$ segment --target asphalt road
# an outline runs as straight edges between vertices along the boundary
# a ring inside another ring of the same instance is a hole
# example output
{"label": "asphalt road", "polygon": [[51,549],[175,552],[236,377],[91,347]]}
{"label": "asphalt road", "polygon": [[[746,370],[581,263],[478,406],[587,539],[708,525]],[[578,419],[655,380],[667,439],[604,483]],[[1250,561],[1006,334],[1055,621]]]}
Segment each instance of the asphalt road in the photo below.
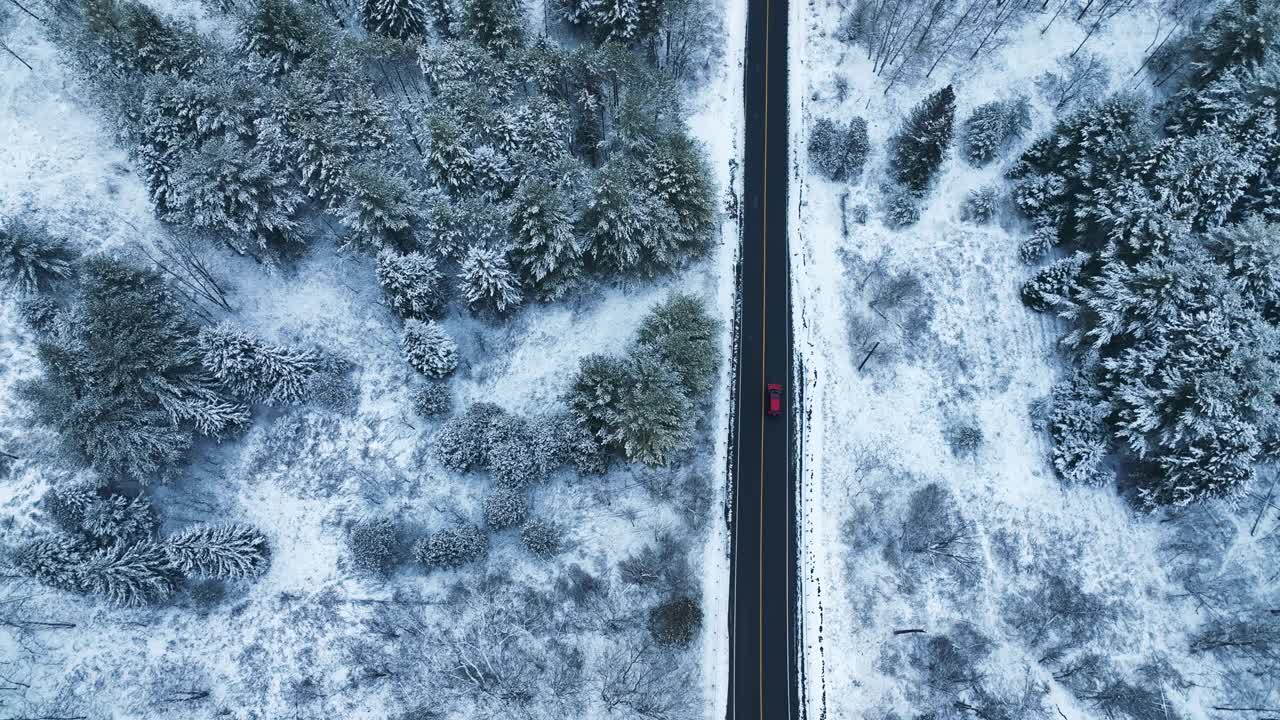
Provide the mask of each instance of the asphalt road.
{"label": "asphalt road", "polygon": [[[787,0],[749,0],[745,78],[744,212],[739,294],[741,300],[737,360],[737,395],[731,598],[731,662],[728,716],[731,720],[762,719],[800,718],[797,688],[795,600],[796,596],[795,479],[791,453],[793,400],[799,396],[791,386],[791,336],[787,234]],[[784,385],[784,415],[770,418],[765,411],[765,386],[771,382]]]}

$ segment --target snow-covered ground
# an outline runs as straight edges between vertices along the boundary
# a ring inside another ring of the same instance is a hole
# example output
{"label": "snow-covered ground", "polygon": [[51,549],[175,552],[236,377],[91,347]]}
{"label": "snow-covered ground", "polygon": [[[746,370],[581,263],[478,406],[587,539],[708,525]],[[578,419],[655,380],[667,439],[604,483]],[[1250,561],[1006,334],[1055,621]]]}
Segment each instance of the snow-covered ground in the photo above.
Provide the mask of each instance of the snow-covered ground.
{"label": "snow-covered ground", "polygon": [[[408,398],[414,376],[399,352],[399,322],[381,300],[369,260],[322,248],[289,269],[272,271],[226,253],[214,253],[215,268],[231,285],[236,322],[269,339],[309,341],[357,359],[358,409],[344,418],[313,411],[260,415],[244,440],[199,448],[191,476],[154,494],[167,529],[196,520],[245,521],[266,531],[273,551],[268,575],[198,608],[183,603],[156,610],[116,610],[99,601],[24,586],[17,591],[36,593],[43,618],[77,623],[74,630],[39,632],[39,653],[26,653],[13,633],[0,640],[0,673],[26,685],[31,701],[63,699],[100,717],[207,717],[222,708],[234,717],[390,718],[413,699],[353,676],[350,655],[389,604],[420,606],[430,632],[447,634],[485,610],[485,603],[458,604],[455,572],[404,572],[387,582],[364,578],[347,566],[342,543],[348,523],[363,516],[391,512],[412,530],[436,526],[461,516],[476,517],[486,480],[448,473],[428,460],[421,447],[440,425],[415,416]],[[104,124],[72,85],[34,20],[15,14],[5,43],[33,67],[30,71],[6,55],[0,66],[0,211],[48,222],[86,252],[124,252],[159,232],[144,188]],[[453,314],[447,324],[461,347],[462,363],[453,384],[456,407],[484,399],[516,412],[541,412],[559,400],[582,355],[621,350],[649,306],[678,288],[709,297],[725,321],[722,348],[728,358],[738,224],[727,216],[712,256],[674,278],[632,288],[603,288],[597,296],[569,303],[526,307],[514,320],[496,326]],[[644,488],[643,470],[621,468],[599,482],[579,483],[562,476],[536,491],[532,513],[551,515],[570,527],[569,550],[552,567],[522,552],[512,532],[496,539],[484,572],[517,578],[522,586],[550,590],[560,569],[575,564],[599,574],[679,520],[671,506],[656,503]],[[728,565],[724,507],[730,363],[724,362],[704,455],[693,469],[713,478],[714,498],[692,559],[708,612],[697,651],[706,717],[723,717],[726,690]],[[724,197],[741,194],[736,169],[742,129],[741,74],[745,1],[724,0],[722,47],[706,79],[693,90],[691,129],[703,141]],[[32,338],[9,295],[0,297],[0,442],[18,441],[20,408],[13,385],[38,371]],[[37,503],[58,464],[21,460],[0,487],[0,514],[6,539],[22,538],[42,521]],[[188,688],[210,690],[208,700],[166,706],[163,699]],[[25,447],[48,451],[52,438],[26,438]]]}
{"label": "snow-covered ground", "polygon": [[[902,230],[885,228],[877,209],[887,141],[914,104],[947,83],[955,84],[957,125],[982,103],[1023,93],[1032,99],[1033,125],[1021,144],[1044,134],[1056,120],[1032,82],[1077,46],[1086,30],[1062,19],[1043,35],[1044,17],[1032,17],[995,56],[966,67],[940,68],[930,81],[885,92],[862,48],[835,39],[848,3],[818,0],[791,5],[793,194],[791,198],[794,317],[806,407],[802,444],[801,523],[805,704],[810,718],[914,717],[922,696],[904,678],[901,658],[913,635],[893,636],[898,628],[942,634],[966,620],[996,643],[991,673],[1007,686],[1028,678],[1050,686],[1049,702],[1067,719],[1097,716],[1062,689],[1011,630],[1005,607],[1051,572],[1080,578],[1082,590],[1114,599],[1119,609],[1111,660],[1126,674],[1152,657],[1167,658],[1186,678],[1213,676],[1213,659],[1187,656],[1185,635],[1197,622],[1190,604],[1168,599],[1179,593],[1158,550],[1171,530],[1154,519],[1137,515],[1110,489],[1063,487],[1046,461],[1047,438],[1032,428],[1028,407],[1046,394],[1063,368],[1054,350],[1060,330],[1051,319],[1028,312],[1018,298],[1019,285],[1031,273],[1016,252],[1027,232],[1005,217],[1005,227],[961,222],[959,210],[969,191],[998,181],[1010,158],[976,170],[951,153],[918,224]],[[976,523],[978,570],[961,579],[899,567],[880,550],[901,532],[908,497],[935,480],[953,493],[963,514]],[[849,309],[866,301],[868,277],[914,271],[934,296],[933,321],[917,340],[891,358],[873,356],[860,373],[865,353],[849,346]],[[863,180],[851,185],[830,182],[811,170],[805,155],[808,132],[818,117],[847,118],[865,117],[873,148]],[[1144,7],[1117,17],[1086,48],[1107,58],[1114,91],[1142,80],[1132,76],[1161,25],[1155,10]],[[985,439],[976,455],[957,457],[948,446],[946,430],[956,424],[977,425]],[[1170,704],[1194,717],[1205,717],[1193,691],[1170,693]],[[870,206],[866,225],[841,219],[841,207]]]}

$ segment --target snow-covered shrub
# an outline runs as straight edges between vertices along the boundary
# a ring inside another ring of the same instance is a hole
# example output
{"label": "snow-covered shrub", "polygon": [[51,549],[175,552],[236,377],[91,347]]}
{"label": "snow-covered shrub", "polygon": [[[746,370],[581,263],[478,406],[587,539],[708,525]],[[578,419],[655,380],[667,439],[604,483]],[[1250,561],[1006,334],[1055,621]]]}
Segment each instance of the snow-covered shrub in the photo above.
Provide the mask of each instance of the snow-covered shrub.
{"label": "snow-covered shrub", "polygon": [[969,623],[960,623],[948,635],[918,635],[912,638],[908,656],[909,664],[922,674],[926,687],[945,695],[958,692],[960,688],[977,688],[984,677],[979,665],[993,652],[994,644]]}
{"label": "snow-covered shrub", "polygon": [[351,376],[352,363],[343,357],[321,352],[319,359],[319,367],[306,380],[303,391],[303,397],[316,406],[336,413],[347,414],[354,412],[358,404],[359,392]]}
{"label": "snow-covered shrub", "polygon": [[575,421],[572,415],[567,415],[560,418],[555,425],[554,441],[556,445],[557,455],[565,462],[570,463],[580,474],[598,476],[606,474],[609,463],[609,453],[597,435]]}
{"label": "snow-covered shrub", "polygon": [[661,645],[676,646],[687,646],[697,635],[703,622],[703,611],[698,601],[689,595],[669,599],[652,608],[649,614],[648,627],[652,638]]}
{"label": "snow-covered shrub", "polygon": [[1073,292],[1072,288],[1088,258],[1085,253],[1077,252],[1072,255],[1058,260],[1041,270],[1021,286],[1020,295],[1023,303],[1031,309],[1040,312],[1044,312],[1072,298]]}
{"label": "snow-covered shrub", "polygon": [[265,535],[255,528],[240,524],[194,526],[167,538],[163,541],[163,549],[172,565],[186,575],[211,578],[244,578],[258,576],[265,572],[270,562],[269,547]]}
{"label": "snow-covered shrub", "polygon": [[416,542],[413,549],[414,557],[422,564],[429,568],[456,568],[481,559],[488,554],[488,539],[483,529],[470,525],[462,525],[452,528],[448,528],[432,533]]}
{"label": "snow-covered shrub", "polygon": [[0,223],[0,281],[8,283],[24,293],[32,293],[47,288],[54,282],[71,276],[74,254],[65,242],[21,220],[14,219]]}
{"label": "snow-covered shrub", "polygon": [[436,260],[419,252],[401,254],[389,248],[378,253],[376,270],[378,282],[391,306],[401,317],[422,319],[438,312],[443,304],[440,285],[442,277],[436,268]]}
{"label": "snow-covered shrub", "polygon": [[484,465],[494,473],[495,480],[502,486],[519,489],[543,481],[559,461],[555,453],[556,449],[545,427],[535,431],[525,419],[508,414],[495,418],[488,426],[485,433]]}
{"label": "snow-covered shrub", "polygon": [[998,188],[994,186],[985,186],[970,192],[961,208],[961,215],[962,219],[980,224],[989,222],[993,219],[998,209],[1000,197]]}
{"label": "snow-covered shrub", "polygon": [[488,450],[489,428],[493,423],[506,416],[505,410],[494,403],[473,403],[461,416],[454,419],[434,437],[432,445],[433,454],[442,465],[451,470],[465,472],[475,468],[488,467]]}
{"label": "snow-covered shrub", "polygon": [[867,203],[859,203],[851,208],[849,214],[849,219],[853,224],[860,225],[865,225],[869,219],[870,209]]}
{"label": "snow-covered shrub", "polygon": [[440,325],[433,321],[424,322],[416,319],[410,319],[405,322],[402,344],[405,357],[411,366],[425,375],[435,378],[442,378],[452,373],[458,364],[457,346]]}
{"label": "snow-covered shrub", "polygon": [[454,401],[448,384],[440,381],[428,381],[419,384],[413,392],[411,401],[416,412],[424,417],[433,417],[450,413]]}
{"label": "snow-covered shrub", "polygon": [[1117,619],[1118,607],[1101,596],[1084,591],[1077,579],[1059,574],[1050,574],[1028,593],[1010,596],[1006,601],[1003,616],[1021,639],[1030,647],[1047,656],[1062,658],[1072,651],[1082,648],[1109,630],[1109,626]]}
{"label": "snow-covered shrub", "polygon": [[675,536],[669,533],[662,533],[653,542],[647,544],[618,563],[619,578],[623,583],[655,589],[660,592],[672,594],[681,594],[688,591],[693,582],[687,558],[688,548]]}
{"label": "snow-covered shrub", "polygon": [[978,565],[976,525],[963,516],[951,492],[944,486],[936,482],[931,482],[912,493],[896,546],[907,558],[919,558],[930,564],[945,567],[958,574],[966,574]]}
{"label": "snow-covered shrub", "polygon": [[899,229],[913,225],[920,220],[922,199],[914,192],[908,189],[895,186],[889,188],[885,194],[884,201],[885,224],[890,228]]}
{"label": "snow-covered shrub", "polygon": [[831,180],[856,182],[861,175],[869,150],[866,121],[860,117],[853,117],[847,126],[827,118],[819,118],[811,131],[808,146],[809,162]]}
{"label": "snow-covered shrub", "polygon": [[984,441],[984,435],[979,425],[973,421],[950,422],[945,430],[945,438],[953,455],[957,457],[972,456],[979,451]]}
{"label": "snow-covered shrub", "polygon": [[1021,260],[1028,264],[1036,262],[1059,243],[1058,229],[1051,225],[1038,225],[1027,239],[1019,246],[1018,253]]}
{"label": "snow-covered shrub", "polygon": [[928,97],[913,109],[909,117],[892,141],[892,156],[891,171],[896,182],[913,191],[920,192],[926,190],[940,168],[952,141],[955,106],[955,98],[952,86],[948,85]]}
{"label": "snow-covered shrub", "polygon": [[512,487],[500,485],[484,500],[484,513],[486,522],[489,527],[500,530],[519,526],[524,522],[528,514],[527,491]]}
{"label": "snow-covered shrub", "polygon": [[521,540],[526,549],[535,556],[542,558],[548,558],[553,557],[559,553],[563,546],[563,531],[558,525],[544,520],[534,519],[527,522],[521,530]]}
{"label": "snow-covered shrub", "polygon": [[400,562],[400,546],[397,527],[390,518],[365,518],[354,523],[347,534],[347,547],[353,565],[360,571],[375,574],[387,574]]}
{"label": "snow-covered shrub", "polygon": [[1030,127],[1030,106],[1025,96],[1013,100],[989,102],[978,107],[962,126],[963,152],[968,162],[980,167],[992,161]]}

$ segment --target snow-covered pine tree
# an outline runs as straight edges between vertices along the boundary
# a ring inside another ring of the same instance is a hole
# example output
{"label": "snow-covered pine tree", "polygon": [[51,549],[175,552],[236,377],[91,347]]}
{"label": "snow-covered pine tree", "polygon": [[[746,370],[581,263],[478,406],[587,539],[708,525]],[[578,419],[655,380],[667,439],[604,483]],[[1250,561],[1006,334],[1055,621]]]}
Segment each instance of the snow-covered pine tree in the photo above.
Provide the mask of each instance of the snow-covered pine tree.
{"label": "snow-covered pine tree", "polygon": [[1022,285],[1020,295],[1023,303],[1033,310],[1043,312],[1071,301],[1075,294],[1074,287],[1089,256],[1082,252],[1076,252],[1045,267]]}
{"label": "snow-covered pine tree", "polygon": [[362,8],[363,21],[367,30],[395,38],[404,39],[423,34],[427,19],[426,3],[422,0],[364,0]]}
{"label": "snow-covered pine tree", "polygon": [[567,397],[570,408],[579,424],[598,437],[604,437],[606,425],[618,410],[624,386],[630,379],[629,367],[624,359],[612,355],[592,354],[581,359],[578,372],[575,376]]}
{"label": "snow-covered pine tree", "polygon": [[436,177],[436,182],[440,187],[453,191],[469,188],[474,179],[474,162],[472,151],[476,144],[462,121],[446,108],[437,108],[430,113],[426,122],[429,139],[427,154],[428,162]]}
{"label": "snow-covered pine tree", "polygon": [[82,566],[81,574],[85,591],[100,595],[119,606],[136,607],[168,598],[175,590],[180,579],[164,549],[153,541],[146,540],[133,544],[119,543],[94,552]]}
{"label": "snow-covered pine tree", "polygon": [[1237,67],[1248,67],[1260,65],[1266,56],[1274,38],[1280,31],[1280,14],[1269,0],[1233,0],[1224,4],[1196,37],[1192,62],[1194,70],[1192,88],[1202,87],[1217,79],[1225,70]]}
{"label": "snow-covered pine tree", "polygon": [[1110,474],[1102,471],[1101,466],[1109,453],[1110,433],[1105,421],[1112,408],[1095,385],[1096,379],[1082,372],[1054,388],[1048,425],[1053,441],[1052,462],[1060,477],[1072,484],[1102,485],[1108,481]]}
{"label": "snow-covered pine tree", "polygon": [[85,0],[82,5],[81,23],[60,23],[54,34],[75,61],[98,83],[106,79],[123,84],[134,81],[138,76],[154,74],[186,76],[203,62],[205,51],[204,44],[198,34],[188,27],[163,18],[143,3],[129,0]]}
{"label": "snow-covered pine tree", "polygon": [[460,14],[455,5],[454,0],[423,0],[424,10],[436,32],[442,39],[449,40],[455,38],[456,34],[455,26]]}
{"label": "snow-covered pine tree", "polygon": [[514,162],[521,179],[534,172],[539,172],[552,167],[555,163],[568,155],[571,127],[568,110],[564,103],[541,95],[529,99],[524,105],[504,114],[500,129],[502,148]]}
{"label": "snow-covered pine tree", "polygon": [[459,472],[465,472],[475,468],[487,467],[489,462],[488,447],[491,426],[507,417],[507,413],[499,406],[492,403],[481,402],[470,405],[462,415],[453,419],[434,438],[433,449],[436,459],[446,468]]}
{"label": "snow-covered pine tree", "polygon": [[453,405],[453,399],[448,384],[440,381],[428,381],[420,384],[414,391],[412,395],[412,405],[416,412],[424,417],[435,417],[449,413]]}
{"label": "snow-covered pine tree", "polygon": [[519,526],[524,523],[528,513],[527,491],[523,489],[500,485],[485,499],[484,504],[485,521],[490,528],[501,530]]}
{"label": "snow-covered pine tree", "polygon": [[153,538],[158,525],[158,521],[145,495],[140,494],[132,499],[119,494],[111,493],[104,497],[97,497],[85,507],[79,530],[104,545],[120,544],[131,545]]}
{"label": "snow-covered pine tree", "polygon": [[809,161],[831,180],[856,182],[861,175],[869,150],[866,121],[860,117],[853,117],[847,127],[829,118],[819,118],[810,133],[808,145]]}
{"label": "snow-covered pine tree", "polygon": [[85,591],[83,572],[87,561],[92,552],[91,548],[72,538],[63,536],[50,536],[31,541],[18,547],[11,558],[14,568],[19,574],[33,579],[45,585],[64,590]]}
{"label": "snow-covered pine tree", "polygon": [[589,254],[596,266],[607,271],[625,274],[638,270],[647,255],[648,233],[658,230],[654,225],[654,209],[651,197],[637,189],[650,186],[651,174],[636,163],[624,158],[613,158],[597,175],[592,197],[582,219]]}
{"label": "snow-covered pine tree", "polygon": [[277,103],[273,106],[264,134],[272,148],[274,165],[294,169],[301,185],[309,197],[320,199],[326,205],[333,205],[342,198],[344,180],[359,145],[359,132],[345,115],[343,92],[326,79],[320,79],[309,73],[290,73],[282,79]]}
{"label": "snow-covered pine tree", "polygon": [[404,254],[388,249],[378,253],[376,271],[379,284],[392,307],[401,317],[423,319],[439,312],[443,304],[441,281],[443,276],[436,268],[436,262],[433,258],[418,252]]}
{"label": "snow-covered pine tree", "polygon": [[265,572],[270,562],[270,550],[265,535],[254,527],[240,524],[194,526],[163,540],[163,551],[173,566],[189,577],[242,578],[258,576]]}
{"label": "snow-covered pine tree", "polygon": [[74,254],[65,241],[52,236],[46,231],[37,228],[20,219],[15,218],[0,222],[0,280],[9,284],[24,293],[33,293],[49,288],[54,282],[71,277]]}
{"label": "snow-covered pine tree", "polygon": [[643,346],[636,348],[627,364],[627,379],[618,390],[618,401],[606,416],[602,437],[604,441],[620,450],[630,459],[658,466],[669,465],[676,453],[688,447],[692,441],[695,419],[693,404],[683,390],[680,376],[655,353]]}
{"label": "snow-covered pine tree", "polygon": [[402,344],[406,361],[418,371],[430,377],[441,378],[451,374],[457,366],[457,345],[436,321],[422,321],[415,319],[409,319],[405,321]]}
{"label": "snow-covered pine tree", "polygon": [[655,306],[644,318],[637,333],[637,345],[650,351],[676,372],[688,397],[697,399],[710,392],[720,359],[719,338],[720,323],[708,313],[704,302],[695,296],[676,292]]}
{"label": "snow-covered pine tree", "polygon": [[44,509],[55,526],[67,533],[79,533],[82,529],[82,524],[88,510],[99,498],[96,483],[85,481],[55,486],[49,489],[42,498]]}
{"label": "snow-covered pine tree", "polygon": [[197,346],[201,365],[219,384],[238,396],[247,400],[271,405],[299,403],[305,400],[308,380],[318,371],[320,363],[316,352],[296,350],[268,343],[227,323],[202,328],[197,339]]}
{"label": "snow-covered pine tree", "polygon": [[1280,225],[1266,222],[1259,216],[1251,215],[1238,224],[1213,230],[1207,237],[1206,246],[1216,261],[1226,267],[1228,276],[1246,301],[1264,315],[1270,322],[1280,324],[1280,240]]}
{"label": "snow-covered pine tree", "polygon": [[273,73],[283,73],[297,68],[314,57],[330,52],[335,36],[329,24],[320,14],[316,6],[291,0],[254,0],[248,12],[243,15],[239,29],[241,48],[260,57],[264,65]]}
{"label": "snow-covered pine tree", "polygon": [[461,264],[459,276],[459,289],[472,309],[491,311],[501,314],[518,307],[523,301],[517,276],[510,268],[505,254],[497,249],[483,246],[474,246],[469,248]]}
{"label": "snow-covered pine tree", "polygon": [[677,257],[658,260],[664,270],[679,267],[689,260],[704,253],[709,245],[714,224],[716,202],[707,164],[698,145],[683,130],[667,134],[655,147],[648,162],[652,170],[651,188],[661,202],[674,213],[677,221]]}
{"label": "snow-covered pine tree", "polygon": [[484,558],[488,552],[488,539],[483,530],[472,525],[461,525],[432,533],[418,541],[413,547],[413,554],[420,563],[429,568],[456,568]]}
{"label": "snow-covered pine tree", "polygon": [[952,86],[948,85],[928,97],[913,109],[909,117],[894,139],[892,145],[894,161],[891,166],[894,177],[900,184],[918,192],[926,190],[941,166],[952,140],[955,106],[955,98]]}
{"label": "snow-covered pine tree", "polygon": [[485,47],[498,58],[505,58],[524,44],[525,36],[525,24],[522,7],[513,0],[462,0],[462,10],[461,25],[462,35]]}
{"label": "snow-covered pine tree", "polygon": [[639,42],[654,33],[659,28],[663,4],[661,0],[566,0],[562,7],[563,16],[571,23],[588,27],[599,42],[611,41],[627,44]]}
{"label": "snow-covered pine tree", "polygon": [[246,239],[263,250],[281,242],[301,240],[297,233],[297,213],[305,199],[297,187],[285,178],[281,170],[270,163],[269,154],[231,137],[205,142],[198,152],[185,156],[173,173],[172,194],[165,217],[170,221],[223,232],[228,242],[245,252],[251,248]]}
{"label": "snow-covered pine tree", "polygon": [[414,231],[424,197],[410,179],[397,172],[367,164],[350,168],[343,182],[343,201],[331,211],[349,231],[345,240],[347,244],[366,250],[376,251],[389,247],[408,249],[415,247]]}
{"label": "snow-covered pine tree", "polygon": [[970,191],[961,208],[961,218],[967,221],[984,224],[990,222],[995,216],[999,207],[1001,196],[1000,189],[995,185],[988,185]]}
{"label": "snow-covered pine tree", "polygon": [[971,164],[980,167],[990,163],[1011,143],[1030,127],[1030,109],[1028,100],[1024,97],[1011,100],[989,102],[978,107],[965,121],[962,128],[963,150],[965,157]]}
{"label": "snow-covered pine tree", "polygon": [[535,430],[524,418],[505,413],[500,416],[493,417],[484,429],[483,466],[491,470],[499,486],[521,489],[544,480],[558,464],[554,446],[545,433]]}
{"label": "snow-covered pine tree", "polygon": [[584,264],[582,248],[575,234],[573,219],[561,193],[550,181],[537,177],[527,179],[521,186],[517,194],[512,211],[512,233],[514,244],[511,254],[525,284],[533,289],[534,294],[541,300],[558,300],[575,285],[582,273]]}

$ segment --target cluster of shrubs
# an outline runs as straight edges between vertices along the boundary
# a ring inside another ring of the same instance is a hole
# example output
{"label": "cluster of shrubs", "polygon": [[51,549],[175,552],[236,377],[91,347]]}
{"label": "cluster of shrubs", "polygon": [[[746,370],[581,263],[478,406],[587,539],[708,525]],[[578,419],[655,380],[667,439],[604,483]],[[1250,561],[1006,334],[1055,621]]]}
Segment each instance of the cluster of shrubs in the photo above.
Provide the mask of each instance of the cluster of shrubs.
{"label": "cluster of shrubs", "polygon": [[[471,524],[461,523],[431,532],[411,543],[406,543],[400,528],[391,518],[380,517],[359,520],[352,525],[347,534],[346,543],[352,565],[358,572],[381,577],[390,574],[409,557],[426,569],[455,569],[484,559],[489,553],[489,537],[486,528]],[[527,509],[522,498],[517,501],[514,515],[505,516],[499,526],[489,519],[489,529],[497,530],[519,527],[521,543],[534,556],[544,559],[555,557],[564,548],[564,532],[558,525],[544,520],[527,518]]]}

